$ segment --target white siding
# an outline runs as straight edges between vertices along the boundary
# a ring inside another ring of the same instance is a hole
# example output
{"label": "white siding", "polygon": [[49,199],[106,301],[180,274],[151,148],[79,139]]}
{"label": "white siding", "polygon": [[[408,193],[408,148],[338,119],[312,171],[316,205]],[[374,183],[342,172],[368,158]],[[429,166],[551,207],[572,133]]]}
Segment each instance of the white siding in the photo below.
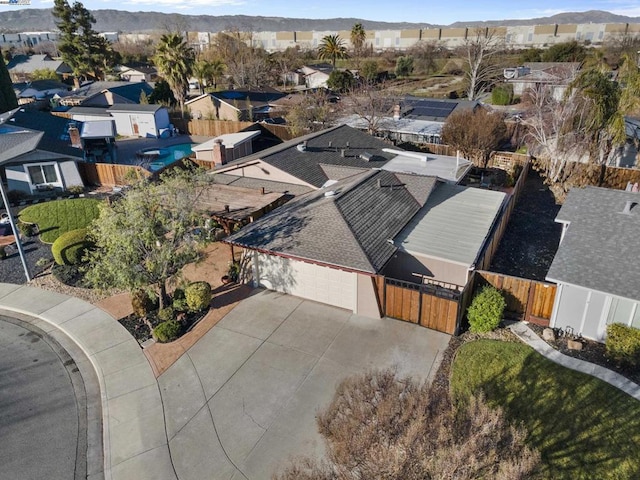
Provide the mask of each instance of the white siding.
{"label": "white siding", "polygon": [[254,259],[255,264],[254,279],[259,285],[269,289],[343,308],[353,311],[356,306],[356,285],[357,277],[354,273],[271,255],[256,253]]}

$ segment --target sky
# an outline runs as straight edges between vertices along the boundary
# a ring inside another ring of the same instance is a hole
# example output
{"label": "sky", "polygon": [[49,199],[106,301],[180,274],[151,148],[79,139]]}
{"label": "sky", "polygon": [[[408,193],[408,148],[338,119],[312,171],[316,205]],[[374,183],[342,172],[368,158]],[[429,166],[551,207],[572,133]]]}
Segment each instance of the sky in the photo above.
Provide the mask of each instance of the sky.
{"label": "sky", "polygon": [[[457,21],[472,21],[538,18],[565,12],[580,12],[590,10],[603,10],[627,16],[640,17],[640,0],[540,0],[536,1],[490,0],[481,1],[473,0],[317,0],[113,0],[84,0],[82,4],[89,9],[113,9],[133,11],[152,11],[193,15],[241,15],[320,19],[340,17],[392,22],[409,22],[447,25]],[[15,8],[50,8],[54,0],[30,0],[30,6],[12,6],[1,4],[0,11]],[[2,4],[10,0],[0,0]]]}

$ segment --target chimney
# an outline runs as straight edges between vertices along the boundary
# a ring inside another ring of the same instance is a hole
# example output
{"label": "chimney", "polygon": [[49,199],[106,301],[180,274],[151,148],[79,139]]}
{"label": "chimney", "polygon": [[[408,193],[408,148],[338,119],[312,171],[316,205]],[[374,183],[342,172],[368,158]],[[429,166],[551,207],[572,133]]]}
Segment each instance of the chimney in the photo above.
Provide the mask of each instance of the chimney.
{"label": "chimney", "polygon": [[401,117],[401,108],[399,104],[395,104],[393,108],[393,119],[395,120],[399,120]]}
{"label": "chimney", "polygon": [[630,213],[631,215],[631,211],[637,204],[637,202],[631,200],[627,200],[624,208],[622,212],[621,213],[629,215]]}
{"label": "chimney", "polygon": [[213,159],[214,163],[218,165],[222,165],[226,164],[226,148],[223,144],[222,140],[218,138],[214,140],[213,153]]}
{"label": "chimney", "polygon": [[82,148],[82,145],[80,136],[79,131],[77,127],[73,126],[74,127],[69,127],[68,132],[70,137],[71,145],[72,147],[77,148]]}

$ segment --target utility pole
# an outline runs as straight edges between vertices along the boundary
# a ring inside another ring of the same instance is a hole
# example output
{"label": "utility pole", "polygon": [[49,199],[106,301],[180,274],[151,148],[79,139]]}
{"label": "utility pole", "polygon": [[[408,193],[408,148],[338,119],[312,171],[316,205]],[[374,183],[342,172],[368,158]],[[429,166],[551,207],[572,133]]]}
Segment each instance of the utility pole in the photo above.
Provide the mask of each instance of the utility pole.
{"label": "utility pole", "polygon": [[6,210],[9,220],[12,229],[16,240],[16,244],[23,267],[27,282],[30,282],[31,280],[26,260],[22,246],[21,241],[19,230],[17,228],[13,216],[11,212],[10,207],[6,193],[4,187],[3,183],[0,179],[0,194]]}

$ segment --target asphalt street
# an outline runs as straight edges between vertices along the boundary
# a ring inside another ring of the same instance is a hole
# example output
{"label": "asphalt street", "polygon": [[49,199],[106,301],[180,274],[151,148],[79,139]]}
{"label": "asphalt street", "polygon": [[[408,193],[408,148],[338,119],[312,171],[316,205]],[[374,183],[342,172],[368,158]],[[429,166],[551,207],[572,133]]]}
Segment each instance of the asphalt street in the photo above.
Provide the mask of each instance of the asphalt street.
{"label": "asphalt street", "polygon": [[86,417],[82,416],[84,386],[74,362],[56,342],[41,331],[15,320],[0,315],[0,480],[42,480],[64,480],[86,478]]}

